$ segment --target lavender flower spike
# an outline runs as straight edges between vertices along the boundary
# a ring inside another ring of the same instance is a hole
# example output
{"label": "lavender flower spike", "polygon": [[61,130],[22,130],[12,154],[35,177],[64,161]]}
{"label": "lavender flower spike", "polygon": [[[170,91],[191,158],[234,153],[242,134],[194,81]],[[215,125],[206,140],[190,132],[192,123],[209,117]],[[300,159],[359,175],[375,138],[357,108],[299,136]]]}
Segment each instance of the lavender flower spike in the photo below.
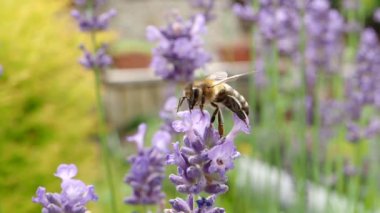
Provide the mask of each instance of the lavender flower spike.
{"label": "lavender flower spike", "polygon": [[128,141],[136,143],[138,151],[138,154],[128,158],[132,166],[130,171],[125,178],[125,182],[133,188],[133,194],[125,199],[126,203],[135,205],[140,204],[144,205],[157,204],[161,204],[166,195],[162,191],[162,182],[164,178],[164,170],[165,158],[167,150],[167,144],[169,144],[171,139],[169,133],[161,130],[156,133],[152,141],[152,147],[148,148],[144,148],[143,144],[146,131],[146,124],[139,124],[138,133],[133,136],[127,137]]}
{"label": "lavender flower spike", "polygon": [[41,204],[43,207],[42,212],[47,213],[55,213],[59,212],[66,213],[84,213],[88,211],[85,206],[88,202],[93,201],[97,201],[98,198],[94,190],[94,186],[90,185],[86,185],[80,180],[73,179],[77,173],[77,167],[73,164],[61,164],[54,175],[62,179],[61,187],[62,189],[61,193],[47,193],[45,187],[38,187],[36,193],[36,197],[31,198],[33,202]]}
{"label": "lavender flower spike", "polygon": [[178,16],[173,17],[169,25],[163,28],[159,28],[152,26],[147,27],[146,33],[147,39],[153,42],[157,42],[157,46],[153,51],[153,58],[151,64],[151,66],[157,76],[167,80],[180,81],[189,81],[193,80],[195,70],[205,65],[210,59],[210,55],[204,50],[201,36],[205,31],[205,19],[202,15],[198,15],[187,21]]}
{"label": "lavender flower spike", "polygon": [[[93,32],[106,30],[108,27],[110,19],[116,15],[116,10],[112,9],[99,15],[97,15],[98,11],[96,11],[100,5],[104,4],[106,2],[104,1],[91,1],[91,3],[85,0],[77,0],[76,3],[78,7],[82,10],[77,10],[75,9],[70,12],[72,16],[77,22],[81,31],[86,32]],[[89,4],[92,6],[90,12],[86,11],[86,10],[85,6]]]}
{"label": "lavender flower spike", "polygon": [[79,59],[79,63],[85,67],[86,68],[90,70],[97,69],[95,68],[103,69],[107,67],[112,64],[112,60],[110,56],[106,53],[106,45],[103,45],[93,54],[87,50],[84,46],[85,45],[81,45],[80,48],[83,52],[83,56]]}
{"label": "lavender flower spike", "polygon": [[215,0],[189,0],[192,7],[197,8],[201,10],[202,10],[202,14],[204,17],[206,22],[208,22],[214,19],[215,17],[215,16],[212,12],[213,9],[215,4]]}
{"label": "lavender flower spike", "polygon": [[241,19],[245,21],[255,22],[257,20],[257,16],[255,13],[251,4],[245,4],[235,3],[232,8],[235,15]]}
{"label": "lavender flower spike", "polygon": [[238,131],[243,131],[248,133],[248,128],[245,123],[235,116],[235,124],[233,128],[226,138],[220,138],[217,130],[210,126],[210,115],[205,110],[204,115],[198,109],[191,112],[187,111],[179,112],[178,115],[181,119],[173,122],[173,128],[178,132],[182,132],[185,134],[182,147],[178,142],[174,144],[174,152],[168,156],[167,163],[178,166],[178,174],[171,174],[169,178],[176,186],[177,191],[186,194],[198,194],[202,192],[206,192],[212,194],[218,194],[225,193],[228,189],[226,172],[233,168],[233,160],[240,155],[236,150],[233,141]]}

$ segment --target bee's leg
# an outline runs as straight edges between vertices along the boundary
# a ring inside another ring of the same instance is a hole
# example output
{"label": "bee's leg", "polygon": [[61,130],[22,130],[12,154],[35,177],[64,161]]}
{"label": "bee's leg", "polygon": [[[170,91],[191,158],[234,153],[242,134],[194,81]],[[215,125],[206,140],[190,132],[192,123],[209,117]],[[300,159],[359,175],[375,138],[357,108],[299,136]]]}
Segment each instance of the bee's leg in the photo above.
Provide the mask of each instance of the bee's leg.
{"label": "bee's leg", "polygon": [[212,115],[210,122],[210,126],[213,124],[216,118],[217,113],[218,115],[219,108],[216,104],[212,103],[211,102],[212,106],[214,106],[216,108]]}
{"label": "bee's leg", "polygon": [[185,99],[185,97],[182,97],[181,99],[180,97],[177,108],[177,112],[178,112],[180,107],[181,107],[182,104]]}
{"label": "bee's leg", "polygon": [[191,109],[191,104],[189,99],[187,99],[188,107],[190,113],[191,115],[192,107]]}
{"label": "bee's leg", "polygon": [[224,133],[224,125],[223,116],[221,110],[218,110],[218,130],[220,137],[223,137]]}
{"label": "bee's leg", "polygon": [[204,109],[205,100],[205,96],[206,95],[202,94],[200,106],[200,111],[201,109],[202,118],[204,116],[203,107]]}

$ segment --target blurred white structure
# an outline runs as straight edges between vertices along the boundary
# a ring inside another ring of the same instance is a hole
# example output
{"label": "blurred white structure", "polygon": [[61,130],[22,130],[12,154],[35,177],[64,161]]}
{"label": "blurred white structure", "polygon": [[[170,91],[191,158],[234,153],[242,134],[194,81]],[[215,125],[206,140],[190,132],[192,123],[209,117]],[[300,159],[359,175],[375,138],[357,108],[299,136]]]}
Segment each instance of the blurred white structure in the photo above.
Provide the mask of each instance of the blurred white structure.
{"label": "blurred white structure", "polygon": [[[253,193],[257,193],[263,196],[268,195],[274,195],[278,199],[282,206],[289,207],[296,205],[298,201],[294,179],[287,173],[258,160],[242,157],[238,162],[237,169],[239,173],[237,183],[239,187],[246,189],[248,184],[250,186]],[[339,213],[356,213],[375,212],[379,213],[380,211],[371,211],[365,210],[363,204],[353,202],[346,197],[333,192],[330,192],[322,186],[307,182],[306,185],[306,198],[303,199],[307,201],[307,212],[312,213],[324,213],[328,212]]]}

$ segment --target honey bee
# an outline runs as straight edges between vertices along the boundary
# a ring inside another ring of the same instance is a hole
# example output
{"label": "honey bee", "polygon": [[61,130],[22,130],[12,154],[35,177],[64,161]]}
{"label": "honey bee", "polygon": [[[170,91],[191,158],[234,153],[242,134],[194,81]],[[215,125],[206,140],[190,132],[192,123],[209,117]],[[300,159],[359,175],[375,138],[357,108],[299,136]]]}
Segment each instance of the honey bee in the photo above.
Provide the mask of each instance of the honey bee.
{"label": "honey bee", "polygon": [[205,104],[209,104],[215,108],[215,110],[212,115],[210,123],[213,124],[217,115],[218,119],[218,131],[221,137],[224,134],[223,119],[222,113],[220,107],[225,106],[239,117],[243,121],[248,125],[249,105],[245,98],[236,90],[226,83],[227,82],[234,80],[249,73],[240,74],[228,77],[227,72],[217,72],[210,75],[203,80],[193,82],[189,84],[184,88],[183,93],[183,97],[179,99],[177,110],[178,111],[184,100],[187,100],[188,105],[190,112],[195,106],[199,106],[202,113]]}

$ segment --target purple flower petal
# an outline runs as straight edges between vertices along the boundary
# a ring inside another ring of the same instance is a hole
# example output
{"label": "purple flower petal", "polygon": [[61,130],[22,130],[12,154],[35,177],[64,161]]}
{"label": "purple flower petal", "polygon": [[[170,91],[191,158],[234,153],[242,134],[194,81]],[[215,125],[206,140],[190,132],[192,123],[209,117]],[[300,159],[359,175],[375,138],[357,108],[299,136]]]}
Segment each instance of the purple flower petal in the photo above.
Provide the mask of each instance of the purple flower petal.
{"label": "purple flower petal", "polygon": [[226,171],[232,169],[233,167],[233,157],[236,151],[236,149],[234,145],[232,140],[226,140],[225,142],[219,145],[215,146],[210,150],[208,152],[208,157],[211,161],[208,171],[210,173],[219,173],[222,175],[224,175]]}
{"label": "purple flower petal", "polygon": [[232,129],[228,135],[226,136],[226,140],[233,141],[239,132],[241,131],[247,134],[250,134],[250,129],[249,122],[248,118],[246,122],[243,121],[239,118],[238,118],[236,114],[233,115],[234,125]]}
{"label": "purple flower petal", "polygon": [[43,187],[38,187],[37,191],[36,192],[36,197],[33,197],[32,200],[33,202],[38,203],[39,203],[45,207],[48,206],[48,201],[46,197],[46,189]]}
{"label": "purple flower petal", "polygon": [[145,123],[143,123],[138,126],[138,131],[135,135],[129,136],[127,137],[127,141],[136,143],[138,150],[143,150],[144,144],[144,140],[146,132],[147,126]]}
{"label": "purple flower petal", "polygon": [[179,212],[190,213],[191,211],[190,207],[189,206],[186,201],[180,198],[175,198],[177,199],[173,199],[168,202],[172,205],[172,207],[173,209]]}
{"label": "purple flower petal", "polygon": [[76,176],[77,172],[77,167],[73,164],[60,164],[55,174],[55,176],[61,178],[63,181],[68,180]]}
{"label": "purple flower petal", "polygon": [[164,153],[168,153],[169,151],[168,145],[171,143],[171,139],[172,139],[171,135],[166,131],[158,130],[153,136],[152,141],[152,145],[162,152]]}
{"label": "purple flower petal", "polygon": [[374,16],[373,17],[376,22],[380,23],[380,8],[377,8],[374,13]]}

